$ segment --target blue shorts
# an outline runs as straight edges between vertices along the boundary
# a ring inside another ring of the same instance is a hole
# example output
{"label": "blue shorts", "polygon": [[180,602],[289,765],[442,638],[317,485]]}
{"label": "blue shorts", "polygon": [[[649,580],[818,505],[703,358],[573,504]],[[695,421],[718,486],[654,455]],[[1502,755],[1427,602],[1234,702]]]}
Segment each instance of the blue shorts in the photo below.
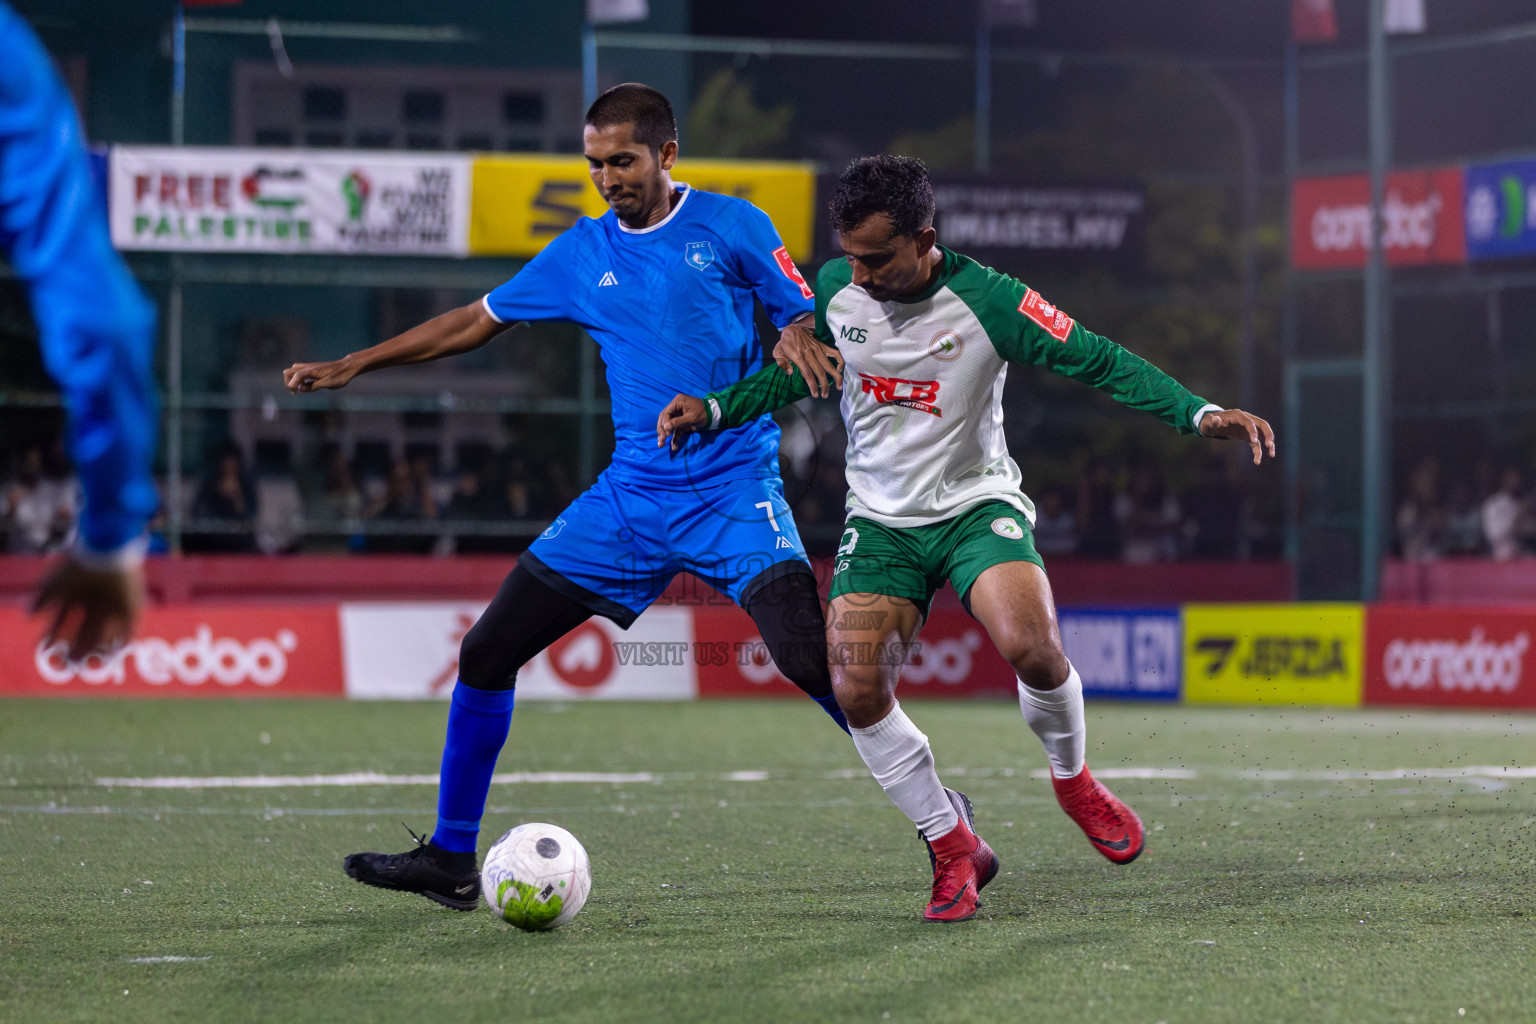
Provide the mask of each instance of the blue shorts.
{"label": "blue shorts", "polygon": [[765,584],[793,572],[810,572],[808,560],[778,478],[733,481],[713,487],[679,491],[652,490],[612,480],[606,472],[546,529],[519,561],[544,583],[627,628],[665,589],[677,573],[688,570],[742,606]]}

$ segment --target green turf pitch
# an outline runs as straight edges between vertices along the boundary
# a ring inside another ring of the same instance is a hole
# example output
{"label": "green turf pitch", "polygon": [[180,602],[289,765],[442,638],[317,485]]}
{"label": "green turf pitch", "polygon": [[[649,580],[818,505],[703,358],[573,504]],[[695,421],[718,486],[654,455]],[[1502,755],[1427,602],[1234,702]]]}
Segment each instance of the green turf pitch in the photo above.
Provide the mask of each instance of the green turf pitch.
{"label": "green turf pitch", "polygon": [[1536,1021],[1536,777],[1355,777],[1351,772],[1536,764],[1536,717],[1504,715],[1089,706],[1091,765],[1159,770],[1110,783],[1148,823],[1148,852],[1119,869],[1102,860],[1053,803],[1039,747],[1009,703],[909,703],[910,714],[931,736],[942,776],[974,797],[978,827],[1003,860],[976,921],[944,927],[921,922],[929,868],[913,830],[867,776],[847,740],[815,709],[799,702],[525,706],[518,709],[501,771],[651,773],[650,781],[496,785],[482,849],[511,824],[544,819],[572,829],[592,855],[592,898],[571,926],[538,935],[513,930],[487,910],[456,914],[419,898],[359,887],[339,871],[345,852],[408,847],[402,822],[430,831],[436,788],[421,784],[177,790],[98,785],[99,778],[436,772],[443,706],[314,702],[56,702],[0,701],[0,1022],[157,1022],[722,1021],[1361,1022]]}

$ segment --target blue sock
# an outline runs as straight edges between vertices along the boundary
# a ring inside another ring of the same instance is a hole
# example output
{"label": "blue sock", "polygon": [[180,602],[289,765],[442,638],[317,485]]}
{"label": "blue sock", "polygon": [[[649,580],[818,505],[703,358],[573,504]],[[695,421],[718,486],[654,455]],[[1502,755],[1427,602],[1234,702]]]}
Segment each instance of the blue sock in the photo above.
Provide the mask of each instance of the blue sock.
{"label": "blue sock", "polygon": [[474,853],[491,779],[499,753],[508,735],[514,704],[514,690],[492,691],[477,690],[458,680],[455,686],[450,707],[440,775],[437,824],[431,842],[438,847],[449,851]]}
{"label": "blue sock", "polygon": [[829,695],[822,698],[812,698],[834,721],[844,732],[851,735],[846,717],[837,702],[834,695]]}

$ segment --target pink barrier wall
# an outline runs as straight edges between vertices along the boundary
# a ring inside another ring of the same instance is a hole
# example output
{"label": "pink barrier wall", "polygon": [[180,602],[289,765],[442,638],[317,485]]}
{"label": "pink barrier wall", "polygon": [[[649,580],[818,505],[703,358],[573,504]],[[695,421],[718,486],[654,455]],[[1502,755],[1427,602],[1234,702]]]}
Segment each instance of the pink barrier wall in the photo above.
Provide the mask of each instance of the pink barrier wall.
{"label": "pink barrier wall", "polygon": [[1498,562],[1486,559],[1445,559],[1431,562],[1384,561],[1383,566],[1380,600],[1384,602],[1442,605],[1499,605],[1536,603],[1536,559]]}
{"label": "pink barrier wall", "polygon": [[[404,555],[263,557],[206,555],[151,559],[145,566],[152,599],[165,604],[224,600],[489,599],[517,560],[509,556],[468,556],[437,558]],[[1050,578],[1058,604],[1093,605],[1176,604],[1191,602],[1289,601],[1292,597],[1292,572],[1286,562],[1214,563],[1181,563],[1137,566],[1061,559],[1050,561]],[[0,603],[26,601],[51,562],[43,559],[0,555]],[[721,599],[695,580],[680,580],[667,592],[674,604],[709,603]],[[826,559],[816,566],[825,583]],[[946,588],[943,603],[956,600]]]}

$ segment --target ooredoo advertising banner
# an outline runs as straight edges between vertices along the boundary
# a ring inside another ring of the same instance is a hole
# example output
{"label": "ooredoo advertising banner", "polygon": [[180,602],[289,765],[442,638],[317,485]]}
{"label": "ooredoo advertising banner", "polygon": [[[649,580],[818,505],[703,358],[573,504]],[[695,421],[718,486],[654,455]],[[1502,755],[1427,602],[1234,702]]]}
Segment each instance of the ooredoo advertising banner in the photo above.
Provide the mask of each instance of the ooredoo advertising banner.
{"label": "ooredoo advertising banner", "polygon": [[110,220],[113,245],[122,250],[465,256],[468,252],[470,157],[456,154],[399,154],[372,152],[121,146],[110,152]]}
{"label": "ooredoo advertising banner", "polygon": [[92,656],[79,663],[67,660],[62,643],[46,646],[38,641],[43,622],[12,608],[0,608],[0,694],[38,696],[212,697],[340,696],[342,692],[341,659],[335,605],[308,606],[218,605],[151,608],[144,613],[138,638],[110,656]]}
{"label": "ooredoo advertising banner", "polygon": [[1305,604],[1187,605],[1184,609],[1184,698],[1192,703],[1360,705],[1362,695],[1364,632],[1364,610],[1359,604]]}
{"label": "ooredoo advertising banner", "polygon": [[[911,649],[898,645],[850,644],[832,647],[831,657],[884,666],[901,665],[899,698],[962,696],[1008,696],[1015,693],[1015,678],[1009,665],[998,653],[980,623],[958,609],[935,608],[926,622]],[[698,641],[696,648],[700,697],[799,697],[802,693],[779,672],[750,617],[733,606],[705,606],[694,610]],[[882,614],[855,610],[842,613],[853,616]],[[854,619],[850,628],[866,627],[866,623]]]}
{"label": "ooredoo advertising banner", "polygon": [[1513,708],[1536,708],[1536,651],[1532,651],[1536,630],[1536,609],[1433,608],[1383,605],[1370,608],[1367,617],[1365,700],[1371,704],[1471,706]]}
{"label": "ooredoo advertising banner", "polygon": [[[549,647],[518,672],[516,687],[519,700],[690,700],[698,694],[691,610],[657,606],[648,609],[627,632],[604,618],[593,617]],[[350,698],[412,700],[450,697],[458,676],[461,641],[484,609],[484,603],[428,602],[344,603],[339,610],[345,667],[346,693]]]}
{"label": "ooredoo advertising banner", "polygon": [[[1390,172],[1385,180],[1383,244],[1386,263],[1396,266],[1465,263],[1468,255],[1463,215],[1463,171],[1458,168]],[[1292,265],[1299,269],[1340,269],[1365,267],[1368,253],[1370,214],[1370,179],[1364,174],[1300,179],[1293,186],[1291,236]]]}
{"label": "ooredoo advertising banner", "polygon": [[1064,650],[1082,679],[1086,698],[1176,701],[1180,694],[1182,677],[1180,661],[1181,651],[1180,616],[1178,608],[1130,609],[1063,609],[1057,613]]}

